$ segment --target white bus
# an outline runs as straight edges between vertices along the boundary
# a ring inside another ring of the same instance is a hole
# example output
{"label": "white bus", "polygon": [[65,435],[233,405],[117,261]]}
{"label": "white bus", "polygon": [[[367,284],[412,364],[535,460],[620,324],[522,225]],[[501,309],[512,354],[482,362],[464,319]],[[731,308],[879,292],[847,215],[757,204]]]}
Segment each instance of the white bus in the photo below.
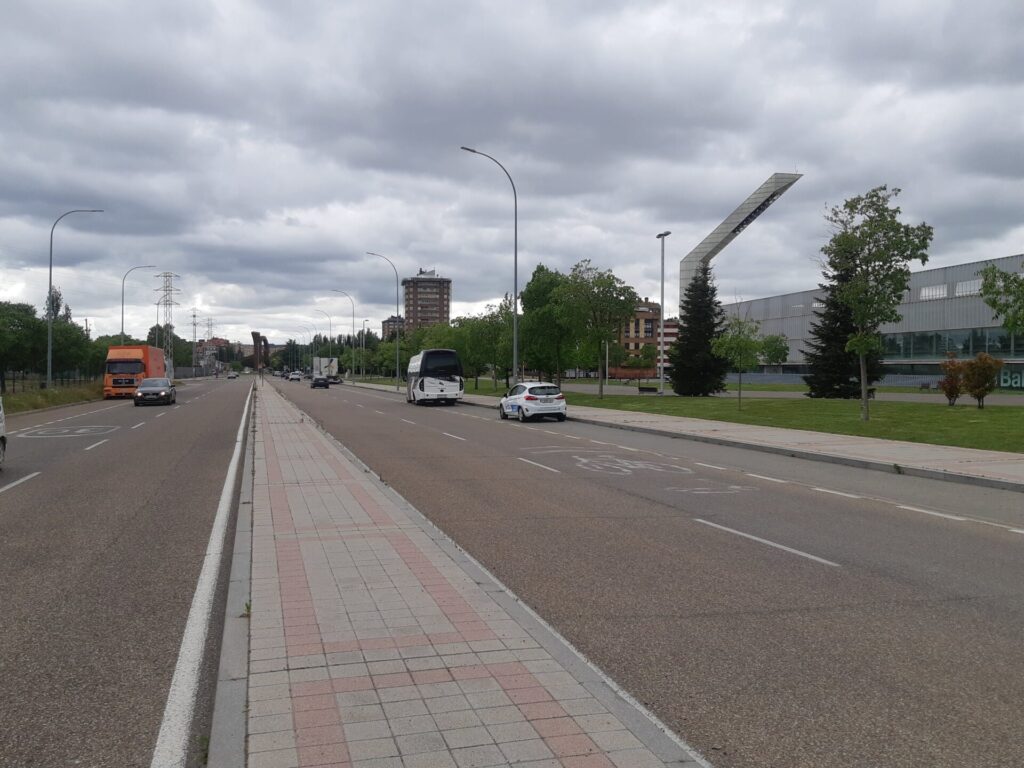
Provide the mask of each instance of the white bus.
{"label": "white bus", "polygon": [[453,404],[463,396],[464,382],[461,363],[455,350],[447,349],[427,349],[410,358],[407,373],[407,402],[418,404],[431,401]]}

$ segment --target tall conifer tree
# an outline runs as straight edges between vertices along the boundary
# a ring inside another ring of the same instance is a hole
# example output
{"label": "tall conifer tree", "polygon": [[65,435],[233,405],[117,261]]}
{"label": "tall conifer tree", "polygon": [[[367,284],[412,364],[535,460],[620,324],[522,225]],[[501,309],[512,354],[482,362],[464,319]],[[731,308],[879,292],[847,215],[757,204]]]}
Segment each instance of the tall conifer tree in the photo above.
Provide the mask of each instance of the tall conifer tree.
{"label": "tall conifer tree", "polygon": [[703,263],[687,288],[682,301],[679,334],[668,355],[673,389],[678,395],[707,396],[725,390],[725,379],[729,364],[727,359],[715,355],[712,349],[712,342],[720,333],[724,320],[724,312],[718,299],[709,264]]}

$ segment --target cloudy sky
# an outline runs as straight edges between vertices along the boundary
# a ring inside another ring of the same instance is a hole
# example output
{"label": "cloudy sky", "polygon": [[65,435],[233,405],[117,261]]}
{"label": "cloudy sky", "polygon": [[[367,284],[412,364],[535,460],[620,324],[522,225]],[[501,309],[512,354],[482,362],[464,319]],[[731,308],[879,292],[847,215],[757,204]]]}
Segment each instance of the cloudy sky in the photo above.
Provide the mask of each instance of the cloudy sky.
{"label": "cloudy sky", "polygon": [[121,276],[143,263],[126,281],[126,330],[140,336],[156,319],[157,271],[177,273],[176,330],[191,339],[191,308],[196,306],[202,338],[209,317],[216,335],[242,341],[256,328],[277,343],[309,323],[348,333],[353,309],[337,288],[355,297],[356,326],[394,313],[394,272],[366,250],[391,256],[402,277],[430,268],[453,280],[454,314],[475,314],[512,289],[512,194],[503,172],[488,159],[458,150],[464,144],[493,155],[509,169],[519,192],[519,287],[539,264],[566,271],[584,257],[656,300],[660,282],[657,233],[667,228],[666,304],[678,306],[678,261],[773,172],[799,172],[804,178],[713,261],[721,298],[727,301],[806,289],[818,282],[818,250],[827,238],[824,209],[881,183],[899,187],[905,219],[936,227],[930,267],[1024,252],[1024,4],[1017,0],[929,0],[662,2],[587,0],[488,2],[351,1],[263,2],[7,0],[0,37],[0,299],[44,305],[50,229],[58,215],[72,208],[103,208],[105,213],[68,215],[54,234],[54,280],[79,321],[87,317],[95,335],[119,332]]}

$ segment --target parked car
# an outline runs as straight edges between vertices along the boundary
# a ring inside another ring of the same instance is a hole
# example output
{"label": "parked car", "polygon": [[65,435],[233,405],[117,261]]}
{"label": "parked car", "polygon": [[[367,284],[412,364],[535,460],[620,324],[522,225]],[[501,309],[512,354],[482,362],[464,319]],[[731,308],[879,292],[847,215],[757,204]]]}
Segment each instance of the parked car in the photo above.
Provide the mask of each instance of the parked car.
{"label": "parked car", "polygon": [[322,388],[329,389],[329,383],[327,377],[320,374],[316,374],[312,376],[310,388],[316,388],[320,387]]}
{"label": "parked car", "polygon": [[516,385],[500,401],[498,409],[501,420],[512,416],[517,417],[522,422],[546,416],[553,416],[559,421],[564,421],[567,416],[567,408],[564,396],[557,385],[549,382],[529,382]]}
{"label": "parked car", "polygon": [[134,402],[135,406],[151,403],[158,403],[171,404],[176,402],[176,389],[171,380],[166,378],[148,378],[142,380],[136,391]]}
{"label": "parked car", "polygon": [[239,374],[235,371],[229,371],[227,375],[226,379],[237,379]]}
{"label": "parked car", "polygon": [[297,371],[293,371],[288,374],[287,381],[302,381],[302,374]]}

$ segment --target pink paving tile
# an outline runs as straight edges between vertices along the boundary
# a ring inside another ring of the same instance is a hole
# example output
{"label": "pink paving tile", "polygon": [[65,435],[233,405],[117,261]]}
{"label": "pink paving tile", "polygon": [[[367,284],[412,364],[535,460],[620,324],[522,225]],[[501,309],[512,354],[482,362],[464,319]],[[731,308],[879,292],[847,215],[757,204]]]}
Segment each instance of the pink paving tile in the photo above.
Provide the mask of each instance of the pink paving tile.
{"label": "pink paving tile", "polygon": [[420,635],[397,636],[394,640],[396,647],[409,647],[429,644],[429,639],[427,635],[420,634]]}
{"label": "pink paving tile", "polygon": [[477,621],[461,622],[452,620],[454,627],[460,632],[489,630],[489,628],[484,621]]}
{"label": "pink paving tile", "polygon": [[336,682],[329,680],[322,680],[318,681],[309,681],[294,683],[291,687],[292,697],[320,695],[327,694],[332,692],[332,682]]}
{"label": "pink paving tile", "polygon": [[454,632],[450,633],[443,633],[431,634],[427,636],[431,644],[436,645],[446,644],[463,641],[465,638],[461,633]]}
{"label": "pink paving tile", "polygon": [[503,663],[497,663],[487,664],[486,667],[494,676],[512,675],[529,674],[527,667],[521,662],[505,662]]}
{"label": "pink paving tile", "polygon": [[333,692],[319,695],[301,696],[293,699],[292,705],[295,712],[302,711],[331,708],[336,706],[336,701]]}
{"label": "pink paving tile", "polygon": [[560,761],[565,768],[614,768],[613,764],[604,754],[593,754],[581,756],[570,756],[562,758]]}
{"label": "pink paving tile", "polygon": [[359,641],[359,648],[362,650],[369,650],[388,649],[396,647],[393,639],[389,638],[367,638]]}
{"label": "pink paving tile", "polygon": [[572,718],[566,717],[536,720],[530,723],[538,733],[543,737],[582,734],[583,732],[577,723]]}
{"label": "pink paving tile", "polygon": [[527,720],[536,720],[550,718],[566,717],[566,712],[561,706],[554,702],[541,702],[519,705],[519,709]]}
{"label": "pink paving tile", "polygon": [[505,675],[497,675],[496,679],[503,689],[507,691],[515,689],[531,688],[539,686],[539,682],[532,674],[526,673],[527,674]]}
{"label": "pink paving tile", "polygon": [[468,642],[474,641],[478,641],[495,639],[497,636],[494,632],[488,629],[483,630],[467,630],[461,633],[462,639]]}
{"label": "pink paving tile", "polygon": [[412,679],[417,684],[422,684],[444,682],[452,680],[452,676],[447,669],[434,669],[415,672],[412,672]]}
{"label": "pink paving tile", "polygon": [[409,673],[401,672],[403,673],[396,673],[372,676],[374,688],[386,688],[413,685],[413,680]]}
{"label": "pink paving tile", "polygon": [[296,744],[298,747],[345,743],[343,727],[339,724],[335,725],[317,726],[312,727],[300,728],[296,730]]}
{"label": "pink paving tile", "polygon": [[452,675],[455,680],[461,680],[482,678],[493,677],[484,665],[471,665],[463,667],[455,667],[450,670]]}
{"label": "pink paving tile", "polygon": [[322,766],[348,762],[349,756],[348,750],[345,744],[327,744],[315,746],[303,747],[298,748],[299,764],[300,768],[305,768],[309,766]]}
{"label": "pink paving tile", "polygon": [[319,642],[314,644],[307,644],[287,645],[288,655],[293,657],[296,656],[305,656],[323,653],[323,646]]}
{"label": "pink paving tile", "polygon": [[340,693],[367,690],[375,688],[369,676],[361,676],[355,677],[339,678],[328,681],[333,692]]}
{"label": "pink paving tile", "polygon": [[313,727],[340,724],[340,716],[336,708],[324,709],[297,711],[293,713],[293,718],[296,728]]}
{"label": "pink paving tile", "polygon": [[516,704],[528,704],[532,703],[553,701],[553,697],[542,687],[538,687],[524,688],[505,691],[506,695]]}
{"label": "pink paving tile", "polygon": [[583,734],[575,735],[553,736],[544,739],[545,743],[557,757],[564,757],[595,754],[601,752],[597,745],[587,736]]}
{"label": "pink paving tile", "polygon": [[358,641],[346,641],[342,642],[324,642],[323,645],[325,653],[331,653],[346,652],[360,650],[362,644]]}

